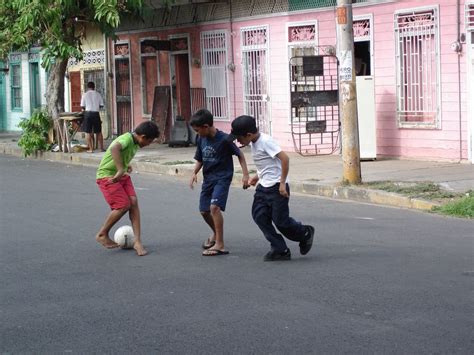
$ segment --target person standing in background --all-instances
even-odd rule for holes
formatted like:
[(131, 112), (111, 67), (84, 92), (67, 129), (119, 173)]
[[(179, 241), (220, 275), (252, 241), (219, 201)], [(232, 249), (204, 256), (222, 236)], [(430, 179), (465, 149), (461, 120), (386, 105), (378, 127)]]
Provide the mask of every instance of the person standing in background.
[(99, 112), (100, 108), (104, 108), (104, 103), (100, 94), (96, 91), (94, 82), (88, 82), (87, 86), (87, 90), (82, 96), (80, 105), (84, 112), (84, 120), (82, 129), (87, 134), (86, 139), (88, 147), (87, 152), (92, 153), (94, 150), (94, 139), (93, 135), (95, 135), (95, 140), (101, 152), (105, 151), (104, 146), (103, 137), (101, 129), (102, 124)]

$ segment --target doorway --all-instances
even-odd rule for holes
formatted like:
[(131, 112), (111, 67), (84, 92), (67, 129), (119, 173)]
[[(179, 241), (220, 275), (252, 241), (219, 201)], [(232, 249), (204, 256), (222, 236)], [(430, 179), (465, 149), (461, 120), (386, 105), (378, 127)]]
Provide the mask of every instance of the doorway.
[(170, 57), (169, 55), (170, 68), (171, 112), (172, 116), (171, 125), (173, 126), (177, 117), (179, 117), (187, 122), (191, 119), (191, 100), (190, 93), (191, 83), (190, 78), (189, 43), (189, 39), (187, 35), (184, 36), (176, 37), (170, 39)]
[(7, 116), (6, 103), (6, 78), (7, 72), (1, 69), (4, 69), (4, 64), (1, 60), (0, 62), (0, 131), (5, 131), (7, 127), (7, 119), (6, 114)]
[(373, 71), (373, 50), (372, 45), (373, 41), (372, 34), (372, 16), (367, 17), (358, 17), (353, 21), (354, 41), (354, 68), (356, 76), (357, 103), (359, 135), (360, 159), (367, 160), (372, 160), (377, 158), (376, 135), (375, 90)]
[(39, 73), (39, 66), (38, 62), (30, 62), (30, 99), (31, 111), (41, 106), (41, 93)]
[(170, 66), (171, 74), (172, 109), (172, 116), (174, 120), (179, 116), (186, 121), (190, 121), (191, 115), (190, 88), (189, 69), (188, 54), (172, 54)]
[[(468, 32), (468, 46), (469, 50), (468, 61), (468, 78), (467, 82), (470, 83), (469, 91), (468, 108), (468, 119), (469, 123), (468, 125), (469, 129), (468, 134), (468, 157), (472, 164), (474, 164), (474, 22), (472, 31)], [(472, 6), (473, 20), (474, 18), (474, 3)]]

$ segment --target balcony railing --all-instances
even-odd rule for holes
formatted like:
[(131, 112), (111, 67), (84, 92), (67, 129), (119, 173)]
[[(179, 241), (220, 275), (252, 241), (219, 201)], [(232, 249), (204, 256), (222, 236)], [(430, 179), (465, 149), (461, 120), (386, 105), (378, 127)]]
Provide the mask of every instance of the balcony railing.
[[(289, 11), (296, 11), (301, 10), (318, 8), (331, 7), (336, 6), (337, 2), (337, 0), (288, 0)], [(353, 0), (352, 2), (353, 4), (360, 3), (364, 3), (370, 1), (368, 0)]]

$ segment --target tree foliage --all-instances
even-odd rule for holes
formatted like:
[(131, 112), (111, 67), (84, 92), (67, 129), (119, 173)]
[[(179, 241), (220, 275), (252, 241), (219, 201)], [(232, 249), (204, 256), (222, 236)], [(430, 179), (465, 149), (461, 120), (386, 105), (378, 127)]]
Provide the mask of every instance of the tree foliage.
[(92, 24), (98, 26), (102, 32), (111, 36), (119, 24), (122, 16), (139, 13), (143, 5), (143, 0), (9, 0), (0, 2), (0, 57), (5, 58), (9, 52), (17, 50), (26, 50), (33, 45), (37, 45), (43, 48), (43, 65), (47, 70), (55, 60), (68, 59), (72, 57), (82, 59), (81, 45), (84, 38), (86, 24)]
[(64, 76), (69, 58), (82, 59), (82, 42), (84, 38), (86, 25), (96, 25), (105, 35), (112, 36), (120, 21), (123, 16), (139, 14), (143, 6), (143, 0), (0, 0), (0, 59), (6, 58), (11, 51), (25, 51), (34, 46), (39, 46), (43, 49), (42, 56), (42, 66), (50, 72), (46, 96), (48, 113), (55, 119), (63, 109), (64, 103), (63, 97)]
[(47, 150), (49, 146), (47, 136), (48, 138), (48, 132), (52, 124), (51, 120), (47, 113), (42, 110), (36, 110), (29, 119), (23, 119), (18, 126), (22, 129), (22, 134), (17, 144), (22, 148), (24, 156), (26, 157), (39, 151), (43, 151)]

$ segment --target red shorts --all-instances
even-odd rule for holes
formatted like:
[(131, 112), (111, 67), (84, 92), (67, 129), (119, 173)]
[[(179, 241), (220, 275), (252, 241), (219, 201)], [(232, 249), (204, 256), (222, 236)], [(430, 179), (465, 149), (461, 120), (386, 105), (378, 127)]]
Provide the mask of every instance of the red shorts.
[(100, 189), (103, 194), (106, 201), (109, 205), (112, 210), (126, 208), (130, 207), (130, 197), (136, 195), (131, 179), (129, 175), (124, 175), (118, 182), (114, 183), (110, 183), (111, 178), (107, 178), (97, 179), (96, 181)]

